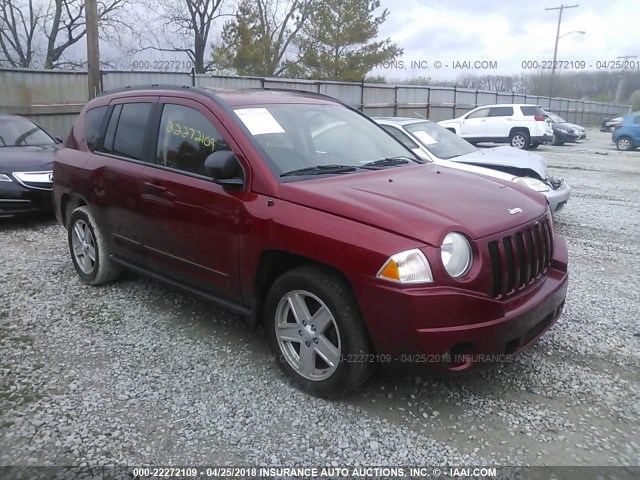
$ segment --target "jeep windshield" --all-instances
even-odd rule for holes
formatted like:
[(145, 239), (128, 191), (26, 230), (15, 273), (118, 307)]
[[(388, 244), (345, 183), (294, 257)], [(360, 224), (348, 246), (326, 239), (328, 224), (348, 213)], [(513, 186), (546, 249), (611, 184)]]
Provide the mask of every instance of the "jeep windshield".
[(411, 132), (414, 138), (418, 141), (437, 158), (446, 160), (474, 152), (476, 148), (466, 141), (457, 135), (436, 123), (425, 121), (410, 124), (403, 126), (407, 131)]
[(279, 104), (247, 108), (236, 108), (235, 112), (257, 143), (267, 155), (277, 175), (289, 179), (309, 176), (346, 174), (384, 168), (395, 168), (414, 163), (423, 163), (407, 149), (375, 124), (350, 109), (336, 105), (298, 104)]

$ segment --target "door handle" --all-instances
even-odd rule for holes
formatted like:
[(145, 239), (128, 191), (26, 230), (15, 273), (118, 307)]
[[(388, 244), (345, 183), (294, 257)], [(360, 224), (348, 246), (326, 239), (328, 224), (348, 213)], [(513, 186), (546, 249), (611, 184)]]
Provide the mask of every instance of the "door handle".
[(144, 184), (143, 189), (145, 193), (157, 194), (161, 194), (167, 192), (167, 188), (159, 184), (148, 182), (144, 182)]

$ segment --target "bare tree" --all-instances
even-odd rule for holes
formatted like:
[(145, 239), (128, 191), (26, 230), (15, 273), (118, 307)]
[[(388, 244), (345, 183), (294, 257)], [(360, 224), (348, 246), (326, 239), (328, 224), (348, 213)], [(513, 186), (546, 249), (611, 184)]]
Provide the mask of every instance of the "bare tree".
[(520, 93), (524, 93), (526, 81), (523, 75), (484, 75), (466, 74), (457, 78), (455, 83), (462, 88), (469, 88), (481, 90)]
[(140, 40), (140, 46), (136, 51), (154, 50), (161, 52), (172, 52), (186, 54), (193, 63), (196, 73), (204, 73), (210, 70), (212, 66), (212, 61), (205, 62), (205, 53), (207, 49), (209, 36), (214, 20), (222, 16), (221, 7), (223, 0), (151, 0), (146, 6), (148, 11), (156, 16), (163, 26), (162, 36), (152, 31), (147, 34), (147, 38)]
[[(47, 47), (44, 68), (50, 69), (69, 65), (74, 62), (63, 59), (63, 55), (68, 48), (75, 44), (86, 35), (86, 26), (84, 6), (84, 0), (51, 0), (45, 20), (44, 28), (47, 39)], [(103, 0), (98, 2), (98, 16), (101, 37), (108, 38), (110, 33), (114, 33), (123, 28), (131, 29), (122, 17), (124, 7), (128, 5), (128, 0)]]
[(41, 10), (34, 7), (33, 0), (22, 2), (15, 0), (0, 0), (0, 52), (10, 67), (26, 68), (32, 67), (35, 59), (35, 38), (42, 15)]

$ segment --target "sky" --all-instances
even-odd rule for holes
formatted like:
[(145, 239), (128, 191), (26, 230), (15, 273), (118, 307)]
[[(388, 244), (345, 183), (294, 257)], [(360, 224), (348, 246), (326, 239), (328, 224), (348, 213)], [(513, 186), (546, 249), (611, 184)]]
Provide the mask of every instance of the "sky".
[[(597, 63), (612, 60), (621, 55), (639, 55), (635, 61), (640, 62), (640, 0), (577, 0), (573, 1), (547, 0), (419, 0), (382, 0), (382, 6), (390, 12), (380, 31), (380, 37), (390, 39), (405, 50), (402, 56), (403, 68), (395, 68), (391, 65), (384, 65), (370, 74), (402, 79), (422, 76), (451, 81), (461, 74), (510, 74), (531, 73), (536, 70), (523, 69), (522, 62), (545, 61), (550, 62), (553, 58), (558, 16), (558, 11), (545, 11), (545, 7), (579, 4), (579, 8), (564, 9), (560, 34), (583, 30), (585, 34), (571, 33), (559, 39), (557, 60), (574, 61), (573, 69), (582, 66), (581, 61), (596, 70)], [(464, 60), (475, 66), (475, 61), (496, 61), (497, 69), (489, 68), (489, 64), (478, 64), (479, 69), (465, 69)], [(417, 68), (411, 68), (411, 61), (418, 62)], [(452, 69), (455, 61), (462, 69)], [(435, 68), (435, 61), (441, 62), (440, 69)], [(536, 65), (528, 62), (525, 67)]]
[[(390, 12), (380, 29), (379, 38), (389, 38), (405, 51), (395, 65), (383, 65), (368, 74), (385, 76), (387, 81), (402, 80), (418, 77), (430, 77), (435, 80), (455, 80), (463, 74), (479, 74), (506, 75), (536, 72), (535, 67), (552, 61), (559, 11), (546, 11), (544, 7), (554, 7), (562, 4), (561, 0), (381, 0), (382, 6), (378, 12), (385, 8)], [(557, 60), (575, 63), (566, 65), (570, 71), (583, 65), (595, 70), (598, 62), (614, 61), (620, 55), (639, 55), (634, 61), (636, 69), (640, 64), (640, 0), (564, 0), (565, 5), (579, 4), (579, 8), (565, 9), (560, 34), (567, 34), (559, 40)], [(134, 67), (135, 60), (189, 60), (184, 54), (147, 51), (130, 56), (122, 49), (101, 40), (101, 53), (103, 58), (120, 58), (117, 68), (125, 70)], [(79, 42), (70, 51), (73, 57), (81, 58), (86, 55), (86, 42)], [(224, 19), (218, 19), (211, 32), (210, 43), (218, 38)], [(493, 63), (497, 68), (480, 62), (475, 69), (476, 61)], [(231, 9), (234, 0), (227, 0)], [(583, 30), (584, 34), (568, 33)], [(440, 62), (440, 68), (436, 68), (436, 62)], [(418, 65), (412, 69), (412, 62)]]

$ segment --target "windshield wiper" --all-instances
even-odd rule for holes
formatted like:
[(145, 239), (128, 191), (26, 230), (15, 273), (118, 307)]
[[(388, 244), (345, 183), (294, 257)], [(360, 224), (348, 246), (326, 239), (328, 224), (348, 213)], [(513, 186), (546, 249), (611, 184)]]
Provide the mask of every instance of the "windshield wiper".
[(417, 160), (408, 156), (398, 156), (392, 157), (384, 158), (361, 165), (361, 168), (372, 169), (377, 169), (379, 168), (411, 163), (409, 162), (412, 161), (419, 163)]
[(353, 166), (345, 165), (337, 165), (319, 165), (311, 167), (302, 168), (283, 173), (280, 175), (281, 177), (290, 176), (314, 175), (329, 174), (338, 174), (352, 172), (357, 170), (358, 168)]

